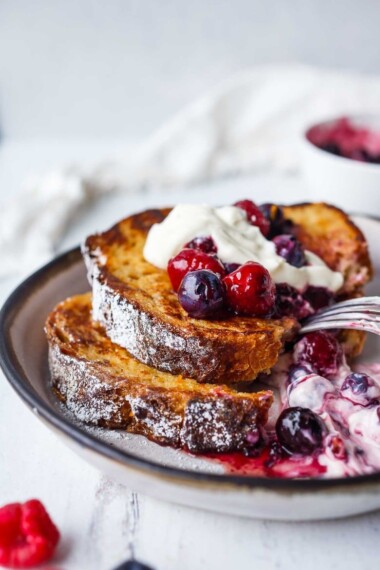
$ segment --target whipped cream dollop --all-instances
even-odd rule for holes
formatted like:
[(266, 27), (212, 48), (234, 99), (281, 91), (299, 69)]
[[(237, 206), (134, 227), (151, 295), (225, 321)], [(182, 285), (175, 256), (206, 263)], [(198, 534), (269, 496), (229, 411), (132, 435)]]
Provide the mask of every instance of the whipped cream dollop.
[(153, 225), (148, 234), (144, 249), (144, 256), (147, 261), (162, 269), (166, 269), (169, 259), (181, 251), (184, 245), (196, 237), (205, 236), (211, 236), (217, 246), (218, 256), (224, 263), (238, 263), (242, 264), (248, 261), (255, 261), (263, 265), (269, 272), (276, 283), (287, 283), (300, 290), (309, 285), (324, 287), (336, 292), (343, 285), (343, 277), (341, 273), (333, 271), (316, 255), (309, 251), (304, 252), (308, 265), (298, 268), (291, 265), (283, 258), (277, 254), (274, 243), (265, 238), (258, 227), (251, 225), (246, 218), (246, 213), (238, 207), (228, 206), (216, 208), (206, 205), (190, 205), (177, 205), (161, 223)]

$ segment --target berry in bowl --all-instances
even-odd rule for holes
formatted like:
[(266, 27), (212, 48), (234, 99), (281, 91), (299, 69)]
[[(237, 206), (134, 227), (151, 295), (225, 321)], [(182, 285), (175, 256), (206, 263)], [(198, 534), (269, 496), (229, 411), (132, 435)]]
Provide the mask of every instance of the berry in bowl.
[(341, 117), (324, 121), (310, 126), (304, 133), (302, 139), (302, 168), (312, 198), (333, 203), (352, 212), (372, 214), (380, 211), (380, 194), (378, 190), (380, 185), (380, 116), (367, 114)]

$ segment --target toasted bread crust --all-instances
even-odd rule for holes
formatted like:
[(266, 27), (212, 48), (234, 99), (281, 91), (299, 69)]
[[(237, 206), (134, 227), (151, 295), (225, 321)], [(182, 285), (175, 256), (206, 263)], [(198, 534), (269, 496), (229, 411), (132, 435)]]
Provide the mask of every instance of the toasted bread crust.
[[(175, 374), (182, 374), (199, 381), (231, 384), (250, 381), (262, 372), (268, 372), (277, 361), (286, 340), (291, 340), (298, 328), (297, 320), (290, 318), (276, 320), (234, 316), (222, 321), (192, 320), (181, 307), (171, 285), (166, 271), (154, 267), (143, 258), (143, 249), (147, 233), (152, 225), (163, 220), (170, 209), (147, 211), (127, 218), (106, 232), (88, 237), (82, 249), (93, 289), (93, 318), (103, 325), (111, 340), (130, 351), (136, 358), (152, 367)], [(357, 294), (370, 277), (372, 272), (365, 240), (360, 231), (343, 212), (325, 204), (304, 204), (285, 207), (285, 214), (297, 224), (296, 230), (299, 238), (305, 246), (322, 257), (332, 269), (343, 271), (346, 279), (342, 294), (347, 295)], [(336, 246), (338, 253), (330, 251)]]
[(91, 321), (91, 294), (86, 294), (71, 298), (58, 305), (49, 316), (45, 326), (49, 347), (49, 360), (52, 384), (57, 395), (78, 418), (85, 422), (106, 427), (123, 429), (129, 432), (143, 435), (159, 443), (185, 448), (193, 452), (244, 450), (247, 446), (247, 436), (266, 422), (268, 410), (273, 400), (271, 391), (252, 393), (239, 393), (225, 386), (205, 384), (152, 369), (133, 358), (127, 351), (112, 343), (105, 334), (101, 326)]
[(143, 248), (147, 233), (152, 224), (163, 220), (169, 210), (151, 210), (127, 218), (106, 232), (88, 237), (82, 249), (93, 291), (93, 318), (104, 326), (111, 340), (127, 349), (140, 361), (161, 370), (194, 378), (201, 382), (224, 383), (228, 384), (253, 380), (260, 372), (269, 371), (275, 363), (286, 339), (291, 339), (298, 327), (296, 320), (289, 318), (275, 320), (233, 316), (225, 320), (215, 321), (191, 319), (181, 307), (171, 285), (166, 271), (156, 268), (143, 258)]
[(295, 223), (295, 232), (298, 238), (305, 247), (323, 259), (330, 268), (343, 274), (344, 283), (339, 295), (349, 297), (361, 294), (364, 286), (373, 276), (373, 270), (369, 255), (368, 245), (363, 234), (346, 213), (334, 206), (323, 203), (310, 204), (306, 203), (283, 207), (285, 216)]

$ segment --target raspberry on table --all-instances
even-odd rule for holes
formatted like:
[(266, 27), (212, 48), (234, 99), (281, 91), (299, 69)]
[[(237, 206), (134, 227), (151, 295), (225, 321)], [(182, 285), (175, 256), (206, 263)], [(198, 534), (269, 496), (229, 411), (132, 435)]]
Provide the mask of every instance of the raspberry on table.
[(9, 568), (32, 568), (50, 560), (53, 555), (60, 538), (60, 534), (41, 502), (35, 498), (24, 503), (14, 503), (6, 505), (0, 508), (0, 565)]

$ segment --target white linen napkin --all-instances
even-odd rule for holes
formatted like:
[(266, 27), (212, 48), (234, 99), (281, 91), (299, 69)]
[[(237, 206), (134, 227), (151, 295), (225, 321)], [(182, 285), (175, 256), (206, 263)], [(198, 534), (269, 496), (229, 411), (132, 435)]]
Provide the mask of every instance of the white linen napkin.
[(171, 188), (181, 185), (191, 186), (199, 182), (233, 174), (245, 174), (260, 168), (269, 168), (289, 171), (298, 169), (298, 145), (302, 131), (311, 123), (331, 117), (363, 112), (380, 112), (380, 78), (295, 65), (287, 66), (264, 66), (233, 77), (181, 112), (121, 160), (99, 164), (90, 171), (76, 167), (69, 166), (61, 171), (48, 173), (42, 178), (29, 182), (20, 194), (0, 211), (0, 277), (13, 273), (30, 271), (48, 260), (53, 254), (73, 214), (95, 197), (111, 191), (135, 192), (147, 188)]

